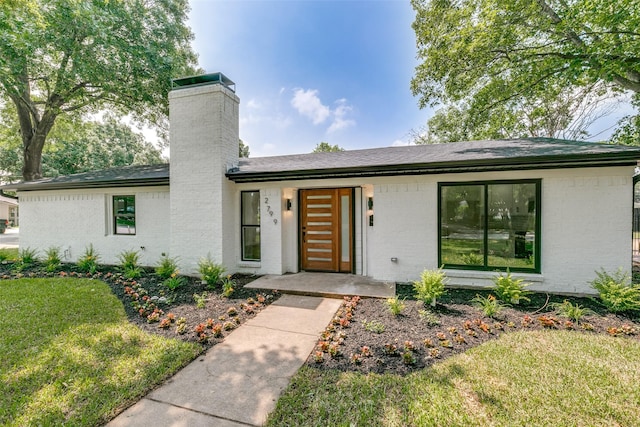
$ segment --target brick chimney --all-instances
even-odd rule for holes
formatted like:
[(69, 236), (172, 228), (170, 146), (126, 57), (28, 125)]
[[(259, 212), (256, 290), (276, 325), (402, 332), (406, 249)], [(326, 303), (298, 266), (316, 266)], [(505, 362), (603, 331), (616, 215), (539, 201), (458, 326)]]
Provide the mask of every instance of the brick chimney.
[(173, 88), (169, 94), (170, 146), (170, 222), (166, 231), (171, 233), (170, 244), (170, 257), (177, 257), (182, 271), (187, 274), (196, 274), (199, 259), (210, 254), (213, 260), (228, 267), (234, 262), (234, 229), (228, 224), (235, 224), (233, 183), (224, 176), (228, 169), (237, 166), (239, 159), (239, 99), (235, 93), (235, 84), (220, 72), (174, 80)]

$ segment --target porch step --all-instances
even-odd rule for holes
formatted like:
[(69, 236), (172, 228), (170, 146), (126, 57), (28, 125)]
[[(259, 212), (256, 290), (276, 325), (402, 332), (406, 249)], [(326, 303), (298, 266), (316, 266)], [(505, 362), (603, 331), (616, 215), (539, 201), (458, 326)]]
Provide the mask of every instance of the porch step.
[(263, 276), (245, 286), (248, 288), (276, 290), (282, 293), (295, 295), (316, 296), (331, 298), (341, 298), (345, 296), (358, 296), (368, 298), (389, 298), (396, 295), (396, 286), (394, 282), (387, 282), (375, 280), (362, 276), (349, 274), (301, 272), (293, 274)]

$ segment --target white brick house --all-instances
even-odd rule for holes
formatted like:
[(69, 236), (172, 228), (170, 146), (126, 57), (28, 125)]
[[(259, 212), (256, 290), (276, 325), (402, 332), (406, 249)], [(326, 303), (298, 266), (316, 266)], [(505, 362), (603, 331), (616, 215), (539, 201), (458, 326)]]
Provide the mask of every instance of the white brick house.
[(508, 268), (533, 284), (532, 289), (568, 293), (589, 293), (595, 269), (631, 269), (633, 186), (634, 169), (640, 156), (640, 149), (575, 141), (532, 139), (468, 142), (245, 159), (238, 159), (238, 102), (233, 83), (220, 73), (177, 80), (170, 95), (171, 169), (166, 165), (123, 168), (16, 184), (21, 204), (21, 246), (41, 249), (62, 246), (69, 262), (74, 260), (92, 243), (105, 263), (115, 263), (122, 250), (140, 250), (144, 264), (154, 265), (163, 253), (178, 258), (183, 272), (196, 273), (198, 260), (208, 254), (231, 272), (278, 274), (305, 270), (352, 273), (390, 281), (414, 281), (423, 269), (444, 266), (453, 285), (488, 286), (496, 271)]

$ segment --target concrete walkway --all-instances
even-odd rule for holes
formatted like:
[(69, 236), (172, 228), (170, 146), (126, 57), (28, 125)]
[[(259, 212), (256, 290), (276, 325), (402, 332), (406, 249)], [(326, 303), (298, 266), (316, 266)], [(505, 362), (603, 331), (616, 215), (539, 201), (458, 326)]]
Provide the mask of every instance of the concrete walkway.
[(223, 342), (216, 345), (178, 373), (164, 384), (110, 422), (107, 427), (132, 426), (177, 427), (262, 425), (291, 378), (302, 365), (316, 344), (319, 335), (330, 321), (341, 304), (341, 300), (306, 296), (282, 295), (278, 300), (227, 336)]

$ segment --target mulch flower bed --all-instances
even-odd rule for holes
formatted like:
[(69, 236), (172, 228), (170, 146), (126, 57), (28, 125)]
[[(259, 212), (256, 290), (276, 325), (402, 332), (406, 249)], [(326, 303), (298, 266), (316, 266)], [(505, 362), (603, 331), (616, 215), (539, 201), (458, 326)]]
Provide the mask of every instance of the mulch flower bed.
[[(116, 296), (122, 301), (129, 320), (147, 332), (202, 344), (204, 348), (208, 348), (223, 340), (231, 331), (255, 315), (279, 297), (276, 291), (244, 288), (245, 284), (255, 280), (256, 276), (242, 275), (234, 275), (230, 277), (235, 283), (233, 294), (228, 297), (223, 296), (220, 287), (211, 289), (198, 278), (183, 276), (182, 286), (175, 290), (169, 290), (155, 274), (152, 268), (143, 268), (141, 277), (135, 280), (126, 279), (116, 266), (99, 266), (96, 272), (92, 274), (79, 272), (74, 264), (62, 264), (60, 271), (48, 272), (38, 263), (30, 265), (16, 272), (11, 263), (2, 263), (0, 267), (0, 279), (59, 277), (74, 277), (101, 280), (109, 285)], [(200, 306), (196, 303), (199, 298)]]
[[(608, 313), (595, 298), (572, 298), (542, 294), (529, 295), (530, 301), (517, 306), (503, 308), (495, 318), (488, 318), (470, 302), (478, 295), (489, 296), (489, 291), (449, 289), (433, 309), (414, 299), (412, 286), (405, 284), (398, 284), (398, 295), (405, 305), (400, 314), (394, 316), (385, 300), (346, 297), (336, 315), (319, 338), (317, 346), (308, 357), (307, 364), (320, 369), (334, 369), (344, 371), (407, 374), (510, 332), (533, 330), (569, 330), (576, 333), (606, 334), (624, 339), (640, 339), (640, 318)], [(0, 279), (14, 279), (24, 277), (79, 277), (105, 281), (122, 302), (130, 321), (147, 332), (199, 343), (206, 349), (221, 341), (240, 324), (253, 317), (279, 296), (276, 291), (249, 289), (244, 286), (258, 277), (234, 274), (234, 293), (229, 297), (223, 296), (220, 288), (210, 289), (197, 278), (184, 276), (182, 286), (175, 290), (169, 290), (150, 268), (142, 269), (142, 276), (134, 281), (124, 278), (116, 266), (99, 266), (94, 274), (80, 273), (74, 264), (64, 264), (55, 273), (47, 272), (38, 262), (16, 272), (11, 263), (2, 263), (0, 267)], [(554, 304), (568, 300), (592, 311), (577, 322), (561, 317), (554, 309)]]
[[(519, 331), (552, 329), (591, 334), (607, 334), (622, 338), (640, 339), (640, 319), (607, 313), (594, 298), (571, 298), (541, 294), (530, 295), (531, 301), (522, 306), (506, 307), (494, 318), (485, 317), (480, 309), (470, 304), (475, 295), (489, 296), (489, 291), (450, 289), (438, 302), (437, 306), (433, 309), (412, 298), (411, 286), (399, 285), (399, 293), (407, 298), (404, 302), (405, 306), (400, 315), (392, 314), (385, 300), (346, 298), (332, 322), (323, 333), (306, 364), (321, 369), (334, 369), (345, 371), (406, 374), (496, 338), (505, 333)], [(552, 307), (554, 303), (561, 303), (567, 299), (594, 312), (575, 323), (557, 314)]]

